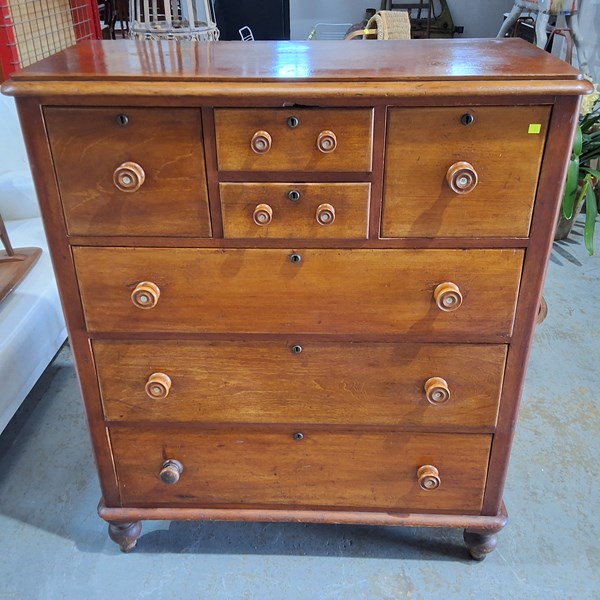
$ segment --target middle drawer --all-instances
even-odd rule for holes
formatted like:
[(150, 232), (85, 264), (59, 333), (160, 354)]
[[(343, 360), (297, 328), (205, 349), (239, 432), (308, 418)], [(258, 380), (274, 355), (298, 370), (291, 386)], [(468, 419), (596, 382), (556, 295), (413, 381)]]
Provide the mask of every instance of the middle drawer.
[(269, 183), (221, 183), (220, 189), (224, 234), (224, 238), (278, 238), (283, 239), (322, 238), (366, 239), (368, 232), (370, 183), (323, 183), (301, 184)]
[(74, 247), (73, 252), (88, 329), (92, 332), (195, 333), (353, 334), (395, 335), (439, 341), (505, 341), (511, 334), (523, 258), (523, 250), (452, 250), (306, 249), (295, 251), (278, 249), (110, 248)]
[(433, 426), (454, 426), (462, 429), (494, 427), (505, 365), (506, 345), (486, 345), (314, 342), (290, 341), (123, 341), (93, 340), (93, 349), (105, 414), (109, 421), (187, 422), (206, 423), (280, 423)]

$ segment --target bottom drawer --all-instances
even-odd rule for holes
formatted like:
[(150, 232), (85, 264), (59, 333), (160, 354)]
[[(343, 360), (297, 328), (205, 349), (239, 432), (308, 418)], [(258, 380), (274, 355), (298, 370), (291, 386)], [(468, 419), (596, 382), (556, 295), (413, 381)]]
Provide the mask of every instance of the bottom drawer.
[[(122, 504), (130, 507), (161, 506), (304, 507), (332, 507), (371, 510), (477, 512), (481, 509), (492, 435), (468, 434), (428, 434), (365, 432), (326, 432), (307, 429), (261, 432), (255, 430), (162, 428), (157, 430), (113, 426), (110, 431)], [(160, 471), (167, 460), (178, 460), (184, 468), (177, 482), (168, 484), (161, 481)], [(419, 468), (426, 465), (436, 467), (440, 486), (424, 490), (418, 479)], [(433, 477), (428, 482), (435, 487), (437, 481)]]

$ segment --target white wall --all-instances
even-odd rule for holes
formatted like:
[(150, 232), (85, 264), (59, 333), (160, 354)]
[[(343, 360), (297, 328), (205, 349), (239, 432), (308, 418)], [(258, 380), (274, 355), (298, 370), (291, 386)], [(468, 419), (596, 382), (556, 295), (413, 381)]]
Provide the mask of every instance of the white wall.
[[(353, 23), (359, 21), (362, 17), (366, 8), (370, 7), (379, 9), (381, 0), (290, 0), (291, 32), (292, 39), (306, 39), (314, 25), (318, 22), (339, 23)], [(514, 0), (448, 0), (449, 6), (455, 25), (461, 25), (465, 27), (463, 37), (492, 37), (496, 35), (502, 21), (502, 15), (512, 7)]]
[(0, 175), (16, 172), (25, 173), (29, 173), (29, 164), (27, 158), (23, 139), (17, 115), (14, 99), (11, 97), (0, 95)]

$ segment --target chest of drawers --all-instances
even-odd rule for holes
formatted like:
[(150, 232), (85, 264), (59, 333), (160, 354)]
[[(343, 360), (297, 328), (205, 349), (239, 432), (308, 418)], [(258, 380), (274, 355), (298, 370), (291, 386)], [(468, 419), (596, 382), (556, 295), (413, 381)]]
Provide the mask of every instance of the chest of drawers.
[(144, 519), (301, 521), (464, 528), (466, 545), (477, 560), (491, 551), (506, 520), (502, 494), (521, 390), (581, 94), (589, 87), (572, 68), (520, 40), (436, 40), (411, 42), (223, 43), (92, 42), (81, 44), (14, 75), (2, 90), (16, 96), (69, 328), (102, 487), (99, 514), (109, 522), (109, 533), (125, 552), (134, 548)]

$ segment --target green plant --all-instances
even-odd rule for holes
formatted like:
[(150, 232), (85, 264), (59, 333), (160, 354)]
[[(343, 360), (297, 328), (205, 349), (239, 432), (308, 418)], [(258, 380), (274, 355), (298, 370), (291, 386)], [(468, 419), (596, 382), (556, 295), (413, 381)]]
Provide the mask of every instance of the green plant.
[(594, 254), (594, 236), (598, 207), (597, 199), (594, 188), (600, 176), (600, 171), (590, 166), (594, 161), (600, 158), (600, 96), (595, 85), (596, 90), (590, 97), (586, 98), (581, 117), (577, 127), (572, 155), (569, 163), (561, 210), (563, 218), (570, 219), (581, 210), (584, 202), (586, 206), (586, 213), (584, 231), (584, 244), (590, 255)]

